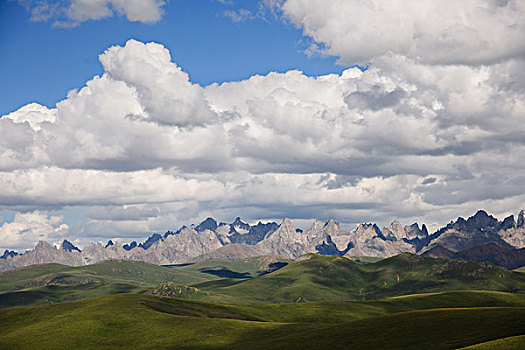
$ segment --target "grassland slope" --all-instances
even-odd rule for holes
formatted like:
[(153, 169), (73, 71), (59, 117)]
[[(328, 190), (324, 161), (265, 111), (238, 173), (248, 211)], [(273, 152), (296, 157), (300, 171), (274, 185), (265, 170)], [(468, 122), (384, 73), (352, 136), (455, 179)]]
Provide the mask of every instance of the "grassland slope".
[[(492, 340), (525, 334), (525, 326), (522, 321), (525, 316), (525, 307), (469, 307), (420, 310), (396, 313), (390, 313), (393, 309), (380, 316), (364, 315), (360, 318), (345, 318), (341, 315), (338, 323), (327, 323), (320, 321), (298, 322), (287, 320), (288, 316), (272, 321), (267, 318), (275, 312), (259, 306), (220, 305), (170, 298), (126, 294), (51, 305), (4, 309), (0, 314), (0, 348), (33, 349), (36, 345), (40, 349), (128, 349), (166, 349), (170, 348), (187, 349), (315, 349), (324, 348), (341, 349), (354, 348), (381, 349), (419, 349), (423, 348), (450, 349), (487, 342)], [(436, 299), (422, 300), (430, 296), (408, 296), (404, 298), (377, 301), (387, 304), (409, 303), (412, 298), (419, 299), (414, 305), (422, 302), (429, 307)], [(327, 315), (340, 307), (340, 303), (328, 304), (322, 308)], [(290, 304), (290, 308), (298, 308), (300, 314), (311, 313), (303, 308), (311, 304)], [(485, 297), (499, 299), (501, 295), (480, 293), (477, 298)], [(522, 296), (516, 296), (517, 305), (523, 303)], [(380, 303), (373, 307), (382, 308)]]

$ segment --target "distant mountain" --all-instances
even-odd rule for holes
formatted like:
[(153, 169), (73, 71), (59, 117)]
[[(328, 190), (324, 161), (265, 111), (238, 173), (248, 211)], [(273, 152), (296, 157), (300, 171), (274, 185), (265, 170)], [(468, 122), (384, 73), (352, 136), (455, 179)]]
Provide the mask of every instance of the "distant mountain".
[[(70, 252), (75, 251), (80, 252), (82, 251), (70, 242), (66, 240), (64, 240), (61, 245), (62, 250), (67, 251), (65, 252)], [(112, 242), (111, 244), (113, 244)]]
[(20, 254), (14, 251), (10, 251), (6, 249), (3, 254), (4, 255), (0, 256), (0, 259), (3, 259), (12, 258)]
[(365, 256), (385, 258), (407, 252), (442, 257), (458, 257), (456, 253), (493, 243), (505, 250), (489, 255), (484, 253), (488, 248), (475, 254), (474, 250), (463, 257), (477, 259), (477, 254), (497, 264), (510, 267), (522, 264), (520, 248), (525, 248), (525, 214), (523, 210), (519, 213), (517, 220), (510, 216), (501, 221), (481, 210), (467, 219), (459, 218), (430, 235), (426, 227), (417, 223), (404, 226), (397, 220), (382, 228), (373, 223), (362, 223), (353, 231), (343, 231), (337, 222), (332, 219), (327, 221), (316, 220), (309, 229), (303, 231), (294, 227), (292, 221), (286, 217), (280, 224), (272, 222), (250, 225), (238, 217), (231, 223), (218, 222), (212, 218), (207, 218), (198, 225), (184, 226), (175, 231), (167, 231), (164, 235), (154, 234), (142, 243), (133, 242), (123, 245), (118, 242), (109, 241), (105, 246), (99, 243), (89, 243), (81, 250), (65, 240), (60, 249), (40, 241), (35, 248), (22, 254), (7, 251), (0, 260), (0, 271), (33, 264), (53, 262), (76, 266), (90, 264), (110, 259), (121, 260), (136, 260), (161, 265), (185, 263), (194, 259), (220, 258), (230, 260), (237, 260), (255, 256), (276, 256), (294, 259), (308, 253), (314, 253), (352, 257)]
[(435, 246), (420, 255), (436, 258), (448, 258), (446, 259), (459, 258), (480, 262), (485, 261), (489, 261), (497, 265), (505, 267), (511, 270), (524, 266), (525, 266), (525, 248), (517, 249), (508, 249), (500, 246), (492, 242), (480, 246), (474, 247), (458, 252), (453, 252), (441, 246)]
[[(429, 236), (429, 246), (433, 246), (440, 245), (448, 249), (455, 251), (459, 251), (493, 242), (503, 247), (510, 248), (515, 248), (524, 246), (525, 242), (525, 229), (522, 222), (520, 226), (515, 222), (513, 216), (508, 217), (502, 222), (489, 215), (485, 211), (481, 210), (474, 215), (466, 220), (460, 217), (455, 221), (442, 228), (435, 233)], [(523, 210), (519, 217), (523, 218)]]

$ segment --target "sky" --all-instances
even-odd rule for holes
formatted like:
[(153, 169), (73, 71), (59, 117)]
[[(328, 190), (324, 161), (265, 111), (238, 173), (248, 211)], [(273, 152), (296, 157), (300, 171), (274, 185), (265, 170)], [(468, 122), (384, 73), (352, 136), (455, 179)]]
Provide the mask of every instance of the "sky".
[(525, 2), (519, 0), (421, 0), (416, 3), (408, 0), (204, 0), (200, 1), (120, 0), (0, 0), (0, 184), (0, 249), (30, 249), (39, 239), (56, 242), (66, 238), (81, 245), (89, 241), (119, 240), (126, 242), (201, 221), (210, 215), (220, 221), (232, 221), (237, 215), (250, 222), (291, 218), (297, 227), (307, 228), (313, 219), (334, 219), (350, 230), (363, 221), (386, 225), (396, 218), (406, 225), (416, 221), (435, 229), (459, 216), (468, 217), (481, 208), (501, 219), (525, 207)]

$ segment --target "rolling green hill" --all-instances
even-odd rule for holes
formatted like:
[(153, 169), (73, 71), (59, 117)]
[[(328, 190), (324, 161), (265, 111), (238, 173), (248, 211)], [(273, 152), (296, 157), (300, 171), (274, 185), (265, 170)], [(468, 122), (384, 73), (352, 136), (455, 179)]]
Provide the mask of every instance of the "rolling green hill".
[(428, 258), (406, 253), (371, 264), (359, 264), (343, 257), (309, 254), (304, 256), (275, 272), (251, 279), (241, 280), (225, 280), (209, 281), (192, 285), (201, 291), (191, 297), (195, 299), (215, 302), (244, 303), (300, 302), (339, 300), (367, 300), (418, 293), (426, 293), (459, 290), (489, 290), (515, 292), (525, 292), (525, 275), (507, 270), (487, 262), (478, 263), (460, 259), (451, 260)]
[[(154, 293), (159, 295), (180, 297), (211, 302), (241, 304), (324, 301), (366, 300), (411, 294), (461, 290), (489, 290), (515, 292), (525, 292), (525, 274), (510, 271), (487, 262), (479, 263), (458, 259), (452, 260), (428, 258), (410, 254), (404, 254), (373, 263), (361, 264), (343, 257), (308, 254), (283, 267), (287, 262), (264, 257), (232, 262), (224, 261), (209, 261), (165, 267), (132, 261), (108, 261), (98, 264), (79, 267), (72, 267), (54, 264), (37, 265), (13, 270), (0, 274), (0, 307), (35, 305), (83, 299), (122, 293)], [(268, 273), (269, 266), (278, 270)]]
[(143, 293), (151, 291), (156, 285), (167, 282), (185, 285), (219, 279), (224, 277), (249, 278), (268, 272), (268, 269), (279, 267), (286, 263), (282, 260), (266, 257), (258, 257), (233, 262), (227, 261), (210, 261), (178, 265), (169, 267), (164, 267), (137, 261), (107, 261), (96, 264), (78, 267), (74, 267), (56, 264), (44, 264), (15, 269), (0, 274), (0, 307), (35, 305), (54, 302), (69, 301), (121, 293)]
[(491, 341), (485, 342), (478, 344), (462, 348), (459, 350), (520, 350), (524, 348), (525, 340), (525, 335), (520, 335), (518, 336), (508, 337)]
[[(153, 348), (204, 349), (317, 349), (321, 348), (342, 349), (355, 348), (378, 349), (452, 349), (525, 334), (525, 324), (521, 321), (525, 318), (524, 295), (484, 292), (458, 292), (435, 295), (413, 296), (363, 302), (315, 303), (271, 305), (219, 305), (179, 299), (127, 294), (42, 306), (4, 309), (0, 314), (0, 348), (33, 349), (37, 343), (39, 349), (115, 349), (122, 348), (145, 349)], [(471, 307), (473, 297), (480, 303), (493, 307)]]

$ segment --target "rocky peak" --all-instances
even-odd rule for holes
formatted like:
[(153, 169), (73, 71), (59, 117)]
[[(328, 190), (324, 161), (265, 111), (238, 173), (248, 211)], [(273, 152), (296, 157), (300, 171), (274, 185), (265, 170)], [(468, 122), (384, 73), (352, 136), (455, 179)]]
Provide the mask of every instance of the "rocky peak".
[(35, 247), (35, 250), (46, 250), (57, 249), (49, 243), (45, 241), (39, 240)]
[(330, 220), (326, 222), (323, 228), (323, 231), (330, 235), (337, 235), (341, 234), (341, 230), (339, 225), (334, 219), (330, 219)]
[(105, 246), (104, 248), (108, 248), (109, 246), (113, 246), (114, 244), (112, 240), (109, 240)]
[(61, 245), (61, 249), (68, 252), (76, 251), (81, 252), (79, 248), (78, 248), (70, 242), (67, 240), (65, 238)]
[(497, 226), (498, 224), (498, 220), (492, 216), (487, 214), (484, 210), (479, 210), (475, 215), (467, 219), (467, 224), (468, 228), (473, 229), (483, 229)]
[(132, 249), (137, 247), (137, 242), (135, 241), (133, 241), (129, 244), (125, 244), (123, 247), (124, 249), (128, 251)]
[(282, 229), (286, 229), (287, 231), (291, 231), (296, 232), (291, 220), (288, 218), (284, 218), (281, 224), (280, 223), (280, 228)]
[(216, 230), (218, 226), (217, 221), (210, 217), (209, 217), (203, 221), (198, 225), (194, 229), (198, 232), (202, 232), (205, 230), (216, 231)]
[(282, 240), (284, 237), (285, 241), (294, 241), (298, 237), (303, 235), (298, 233), (289, 218), (284, 218), (279, 226), (276, 230), (272, 232), (267, 234), (264, 239), (259, 243), (263, 243), (266, 240)]
[(359, 224), (355, 231), (356, 236), (367, 236), (372, 237), (376, 236), (383, 237), (383, 235), (380, 229), (376, 224), (370, 223), (362, 223), (364, 224)]
[(399, 231), (403, 230), (404, 232), (404, 229), (400, 222), (398, 220), (394, 220), (390, 225), (389, 228), (394, 231)]
[(6, 249), (3, 254), (4, 255), (0, 256), (0, 259), (3, 259), (12, 258), (20, 254), (14, 251), (10, 251)]
[(159, 241), (162, 241), (163, 239), (161, 235), (155, 233), (151, 236), (143, 243), (139, 244), (139, 247), (141, 247), (145, 250), (149, 249), (153, 244)]
[(106, 248), (110, 247), (111, 248), (119, 250), (119, 249), (123, 249), (123, 245), (119, 242), (117, 241), (115, 242), (111, 245), (107, 247), (104, 248)]
[(422, 225), (421, 230), (419, 227), (418, 223), (414, 223), (411, 225), (405, 226), (404, 229), (406, 236), (409, 240), (415, 239), (417, 238), (422, 239), (428, 236), (428, 231), (425, 224)]
[(309, 231), (319, 231), (323, 229), (328, 223), (321, 220), (315, 220), (312, 225), (312, 226)]
[(513, 228), (516, 226), (516, 223), (514, 219), (514, 215), (510, 215), (504, 219), (499, 228), (500, 229), (505, 230)]
[(389, 239), (399, 240), (404, 238), (406, 235), (404, 227), (401, 224), (398, 220), (394, 220), (390, 225), (391, 226), (387, 227), (383, 230), (387, 235)]
[(232, 226), (240, 228), (244, 230), (248, 230), (250, 229), (250, 225), (242, 221), (240, 217), (237, 217), (233, 223), (231, 224)]
[(518, 228), (524, 227), (525, 225), (525, 211), (523, 210), (521, 210), (518, 216), (517, 225)]

